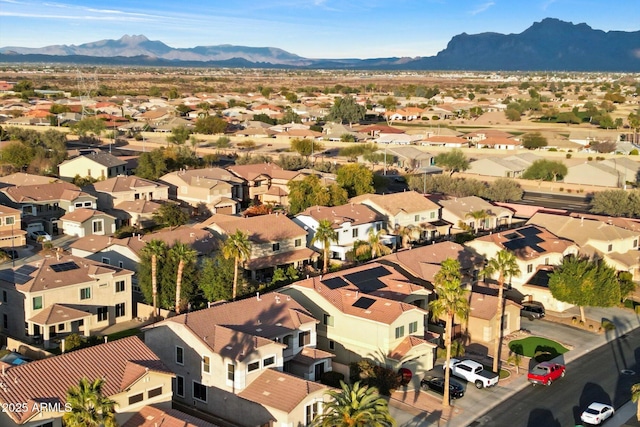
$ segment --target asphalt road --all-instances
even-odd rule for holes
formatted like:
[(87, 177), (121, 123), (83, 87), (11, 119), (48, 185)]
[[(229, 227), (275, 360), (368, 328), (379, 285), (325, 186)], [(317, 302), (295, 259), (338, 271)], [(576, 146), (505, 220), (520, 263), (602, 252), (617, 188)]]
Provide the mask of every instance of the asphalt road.
[(566, 377), (555, 382), (549, 387), (531, 386), (516, 394), (494, 408), (479, 419), (468, 425), (476, 427), (563, 427), (581, 424), (580, 414), (590, 403), (596, 401), (613, 405), (617, 409), (630, 400), (630, 387), (634, 384), (640, 382), (639, 368), (640, 354), (640, 330), (637, 329), (594, 350), (568, 364)]
[(528, 191), (523, 194), (523, 199), (517, 203), (522, 204), (541, 206), (548, 208), (558, 209), (562, 209), (579, 212), (588, 212), (590, 205), (589, 200), (583, 196), (573, 196), (561, 194), (557, 194), (536, 192), (530, 192)]

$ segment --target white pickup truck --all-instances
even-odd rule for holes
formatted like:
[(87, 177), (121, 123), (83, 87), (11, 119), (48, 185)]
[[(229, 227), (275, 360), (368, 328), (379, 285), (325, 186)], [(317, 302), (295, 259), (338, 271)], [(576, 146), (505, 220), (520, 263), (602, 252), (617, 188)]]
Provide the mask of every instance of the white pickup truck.
[(450, 366), (452, 374), (469, 382), (475, 384), (476, 388), (480, 389), (495, 386), (498, 382), (499, 375), (485, 370), (480, 363), (470, 360), (459, 360), (454, 358), (449, 361), (449, 366), (444, 365), (443, 370)]

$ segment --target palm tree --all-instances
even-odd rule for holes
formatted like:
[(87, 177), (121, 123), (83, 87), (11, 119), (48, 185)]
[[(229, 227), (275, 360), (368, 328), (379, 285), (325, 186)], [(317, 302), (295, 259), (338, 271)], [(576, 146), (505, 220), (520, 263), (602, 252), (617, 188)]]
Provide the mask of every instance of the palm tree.
[(329, 253), (329, 247), (331, 242), (338, 242), (338, 236), (337, 232), (333, 229), (333, 225), (331, 221), (327, 219), (323, 219), (319, 221), (319, 224), (311, 241), (311, 245), (317, 242), (321, 244), (323, 249), (323, 273), (327, 273), (329, 263), (328, 259)]
[[(451, 359), (452, 335), (454, 316), (457, 316), (460, 320), (464, 320), (468, 317), (469, 309), (469, 302), (467, 292), (462, 288), (461, 283), (460, 262), (454, 259), (449, 258), (441, 263), (441, 268), (434, 277), (434, 288), (437, 298), (428, 304), (434, 317), (439, 318), (444, 316), (446, 318), (445, 341), (446, 353), (445, 367), (448, 367)], [(450, 369), (445, 369), (445, 380), (443, 402), (443, 407), (447, 408), (450, 406), (449, 397)]]
[(225, 259), (234, 259), (234, 274), (232, 298), (235, 301), (237, 294), (238, 272), (238, 266), (240, 262), (248, 259), (251, 253), (251, 244), (249, 240), (248, 234), (239, 229), (238, 228), (234, 234), (229, 235), (222, 248), (222, 252)]
[(356, 255), (361, 255), (365, 254), (370, 251), (372, 260), (379, 255), (386, 255), (391, 253), (391, 249), (381, 242), (381, 236), (387, 233), (387, 231), (383, 229), (376, 232), (374, 227), (370, 227), (368, 233), (368, 237), (366, 243), (359, 246), (356, 250)]
[(176, 280), (176, 287), (175, 310), (178, 315), (180, 313), (182, 300), (182, 277), (185, 265), (194, 262), (198, 253), (186, 244), (176, 241), (173, 246), (169, 251), (169, 256), (178, 261), (177, 275)]
[(166, 255), (167, 247), (164, 241), (153, 239), (145, 245), (142, 252), (151, 257), (151, 263), (152, 299), (154, 320), (159, 318), (159, 312), (157, 300), (158, 289), (157, 282), (157, 266), (158, 260), (162, 258)]
[(498, 273), (498, 298), (494, 350), (493, 371), (498, 373), (498, 369), (502, 336), (502, 324), (504, 304), (503, 294), (505, 278), (509, 278), (520, 275), (520, 270), (515, 256), (513, 252), (503, 249), (498, 252), (495, 257), (490, 259), (480, 274), (485, 277), (491, 276)]
[(485, 210), (482, 209), (480, 210), (468, 212), (465, 216), (465, 218), (472, 218), (474, 221), (474, 233), (477, 233), (478, 226), (478, 222), (483, 220), (490, 216), (489, 215)]
[(380, 396), (376, 388), (364, 386), (357, 382), (350, 386), (341, 381), (341, 390), (332, 390), (325, 392), (333, 399), (324, 405), (323, 413), (317, 416), (310, 424), (314, 427), (389, 427), (397, 425), (389, 412), (387, 400)]
[(637, 406), (637, 420), (640, 421), (640, 402), (639, 403), (640, 398), (640, 383), (635, 383), (631, 388), (632, 397), (631, 398), (632, 402), (639, 402)]
[(82, 378), (79, 382), (77, 386), (71, 386), (67, 392), (67, 399), (66, 403), (71, 405), (70, 410), (63, 415), (63, 424), (67, 427), (117, 427), (117, 423), (115, 417), (115, 408), (116, 402), (104, 396), (102, 391), (105, 381), (104, 379), (97, 379), (91, 382), (88, 378)]

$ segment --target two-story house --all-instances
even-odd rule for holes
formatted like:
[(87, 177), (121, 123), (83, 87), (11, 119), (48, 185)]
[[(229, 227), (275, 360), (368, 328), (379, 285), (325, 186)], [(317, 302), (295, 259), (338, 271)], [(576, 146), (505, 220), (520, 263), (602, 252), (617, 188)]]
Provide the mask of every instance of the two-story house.
[(244, 181), (223, 168), (205, 168), (201, 169), (182, 170), (169, 173), (160, 178), (161, 182), (169, 186), (169, 195), (171, 199), (183, 201), (193, 207), (197, 213), (204, 213), (209, 212), (213, 213), (236, 214), (240, 209), (240, 204), (243, 200), (243, 189)]
[(141, 200), (145, 200), (149, 201), (156, 200), (169, 200), (169, 187), (161, 183), (137, 177), (132, 175), (128, 176), (121, 175), (101, 181), (96, 182), (89, 186), (85, 190), (96, 195), (98, 199), (98, 207), (101, 209), (112, 209), (119, 206), (123, 202), (131, 202)]
[(431, 291), (413, 283), (393, 268), (377, 263), (370, 263), (365, 265), (299, 281), (282, 288), (281, 292), (291, 296), (317, 318), (322, 320), (317, 329), (317, 348), (334, 353), (333, 369), (348, 376), (349, 364), (365, 358), (373, 359), (377, 363), (397, 369), (404, 366), (419, 376), (434, 367), (437, 344), (431, 343), (427, 331), (428, 312), (418, 306), (425, 306)]
[(386, 218), (385, 228), (391, 232), (398, 232), (404, 228), (411, 228), (417, 231), (417, 239), (424, 241), (432, 240), (442, 235), (448, 234), (449, 224), (440, 220), (440, 206), (414, 190), (400, 193), (392, 193), (383, 195), (373, 194), (366, 194), (349, 199), (353, 203), (367, 205)]
[(44, 341), (45, 348), (53, 345), (52, 340), (71, 333), (76, 333), (88, 336), (110, 325), (132, 320), (132, 289), (131, 279), (134, 272), (83, 258), (65, 255), (45, 259), (0, 271), (0, 287), (2, 303), (0, 309), (3, 330), (7, 334), (21, 340)]
[(241, 217), (219, 214), (214, 215), (197, 226), (208, 229), (222, 241), (239, 230), (247, 234), (251, 249), (249, 258), (243, 263), (242, 268), (249, 272), (252, 280), (262, 280), (272, 276), (275, 267), (286, 267), (291, 265), (299, 269), (309, 264), (315, 264), (319, 254), (306, 246), (307, 240), (307, 231), (283, 214), (274, 214), (249, 217)]
[[(185, 403), (196, 409), (242, 425), (308, 425), (306, 406), (316, 405), (326, 399), (324, 392), (328, 388), (314, 383), (323, 372), (331, 370), (331, 354), (323, 351), (309, 352), (315, 357), (300, 357), (304, 350), (315, 348), (317, 320), (291, 297), (280, 293), (269, 293), (240, 301), (215, 303), (209, 308), (169, 318), (144, 329), (146, 343), (176, 374), (173, 391), (175, 402)], [(283, 373), (282, 370), (303, 373), (302, 378)]]
[(276, 164), (270, 163), (263, 163), (259, 164), (235, 165), (226, 168), (232, 173), (243, 180), (245, 184), (243, 187), (243, 201), (258, 201), (262, 203), (272, 203), (278, 205), (288, 205), (288, 196), (289, 192), (288, 183), (292, 180), (299, 180), (303, 179), (305, 175), (299, 172), (285, 170)]
[(442, 207), (442, 219), (452, 224), (452, 230), (464, 230), (463, 226), (475, 231), (484, 230), (493, 230), (501, 226), (507, 226), (511, 225), (513, 213), (511, 210), (498, 206), (492, 204), (476, 196), (445, 199), (438, 202)]
[(116, 230), (116, 218), (104, 212), (92, 209), (82, 208), (76, 208), (73, 212), (69, 212), (62, 216), (60, 220), (64, 234), (71, 236), (82, 237), (92, 235), (112, 235)]
[(73, 180), (76, 176), (93, 178), (98, 180), (102, 180), (114, 177), (120, 175), (126, 175), (127, 171), (127, 163), (109, 153), (100, 151), (87, 154), (78, 156), (63, 162), (58, 166), (60, 178), (70, 181)]
[[(367, 240), (369, 230), (373, 228), (376, 232), (384, 229), (385, 223), (385, 218), (368, 206), (353, 203), (344, 205), (331, 207), (313, 206), (296, 215), (292, 220), (308, 231), (308, 239), (307, 246), (312, 247), (311, 243), (321, 220), (329, 220), (332, 224), (332, 228), (337, 232), (337, 241), (330, 243), (329, 251), (331, 258), (336, 258), (345, 261), (347, 252), (352, 251), (355, 242), (361, 240)], [(393, 243), (394, 237), (387, 234), (385, 243)], [(313, 246), (319, 250), (323, 250), (321, 242), (314, 242)]]
[(104, 396), (114, 401), (115, 417), (119, 425), (124, 425), (135, 414), (148, 405), (157, 405), (162, 408), (170, 408), (172, 391), (171, 389), (173, 374), (157, 356), (137, 337), (130, 337), (19, 365), (3, 368), (0, 389), (0, 405), (5, 408), (15, 408), (15, 410), (7, 410), (0, 412), (0, 425), (8, 427), (18, 426), (29, 427), (62, 427), (62, 416), (72, 408), (67, 399), (67, 391), (72, 387), (77, 387), (81, 379), (85, 378), (92, 382), (97, 379), (105, 379), (102, 391)]
[(26, 231), (21, 229), (21, 211), (4, 205), (0, 205), (0, 247), (5, 248), (16, 248), (26, 245)]

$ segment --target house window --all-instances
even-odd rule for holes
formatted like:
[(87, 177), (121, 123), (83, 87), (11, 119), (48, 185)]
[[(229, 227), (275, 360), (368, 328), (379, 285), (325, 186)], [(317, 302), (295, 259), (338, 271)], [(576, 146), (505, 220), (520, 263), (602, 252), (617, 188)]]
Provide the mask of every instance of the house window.
[(352, 236), (353, 238), (357, 238), (359, 234), (359, 230), (356, 228), (355, 227), (352, 231)]
[(58, 332), (60, 332), (64, 331), (65, 327), (66, 326), (62, 323), (61, 323), (57, 325)]
[(260, 363), (259, 361), (255, 361), (248, 364), (247, 367), (248, 372), (252, 372), (259, 369), (260, 365)]
[(420, 215), (415, 215), (414, 217), (414, 221), (416, 222), (420, 221)]
[(5, 225), (13, 225), (15, 222), (15, 218), (12, 216), (8, 217), (5, 217)]
[(609, 244), (608, 247), (608, 252), (611, 252), (613, 247), (612, 244)]
[(118, 267), (120, 268), (124, 268), (123, 262), (122, 261), (118, 261)]
[(310, 338), (311, 334), (310, 331), (301, 331), (303, 332), (299, 332), (298, 337), (299, 341), (298, 343), (298, 347), (302, 347), (310, 344)]
[(105, 257), (102, 257), (101, 260), (102, 263), (106, 264), (110, 264), (110, 259)]
[(183, 347), (177, 346), (176, 347), (175, 356), (175, 360), (176, 364), (183, 365), (184, 365), (184, 351)]
[(636, 238), (633, 242), (633, 246), (635, 249), (638, 245), (638, 241)]
[(8, 318), (7, 314), (3, 314), (3, 327), (4, 329), (8, 329)]
[(395, 337), (396, 339), (400, 338), (404, 336), (404, 326), (398, 326), (400, 327), (396, 327), (395, 332)]
[(107, 320), (108, 314), (108, 307), (106, 306), (102, 306), (104, 307), (98, 307), (97, 312), (97, 320), (100, 321), (98, 322)]
[(128, 400), (128, 404), (131, 405), (143, 401), (143, 393), (138, 393), (138, 394), (131, 396), (129, 396)]
[(436, 212), (432, 212), (434, 211), (430, 212), (430, 219), (435, 219), (436, 217)]
[(207, 389), (204, 385), (194, 381), (193, 384), (193, 398), (195, 399), (206, 403), (207, 401)]
[(323, 316), (323, 323), (324, 325), (333, 327), (334, 325), (334, 317), (330, 316), (330, 315), (325, 313)]
[(176, 386), (175, 391), (176, 395), (180, 397), (184, 397), (184, 378), (181, 376), (176, 376), (175, 382)]
[(382, 226), (379, 222), (375, 227), (376, 231), (380, 231), (382, 228)]
[(305, 425), (309, 425), (320, 412), (321, 410), (321, 401), (317, 401), (305, 406)]
[(233, 364), (227, 364), (227, 380), (233, 382), (235, 379), (235, 365)]
[(91, 297), (91, 288), (89, 287), (85, 288), (80, 289), (80, 300), (84, 300), (92, 298)]
[(93, 233), (102, 233), (103, 231), (103, 220), (95, 220), (92, 222), (93, 228)]
[(92, 207), (92, 202), (90, 201), (84, 202), (84, 207), (90, 207), (88, 208)]
[(409, 323), (409, 334), (412, 334), (417, 332), (418, 328), (418, 322), (416, 321)]
[(156, 388), (148, 391), (148, 399), (159, 396), (162, 394), (162, 386)]
[(7, 292), (8, 291), (4, 290), (2, 292), (2, 300), (4, 303), (8, 302), (8, 297)]
[(203, 356), (202, 361), (202, 369), (204, 373), (210, 373), (210, 357), (208, 356)]
[(272, 246), (272, 250), (275, 252), (280, 250), (280, 244), (278, 243), (273, 243)]
[(134, 193), (134, 200), (139, 200), (140, 198), (140, 194), (136, 193), (135, 195)]
[(302, 246), (302, 239), (295, 239), (294, 245), (295, 247), (299, 247)]
[(115, 316), (116, 318), (125, 316), (125, 303), (120, 303), (115, 305)]
[(81, 203), (76, 203), (74, 204), (75, 208), (80, 208), (82, 207), (82, 203), (80, 202)]
[(290, 348), (291, 344), (292, 335), (288, 335), (283, 338), (283, 343), (286, 347), (286, 349)]
[(125, 281), (123, 280), (121, 281), (116, 281), (115, 284), (115, 291), (116, 293), (125, 291)]
[(43, 304), (42, 299), (44, 297), (40, 296), (36, 296), (38, 297), (34, 297), (32, 301), (33, 310), (43, 309), (42, 308)]
[(527, 267), (527, 273), (532, 273), (533, 271), (533, 266), (532, 264), (528, 264)]
[(264, 359), (263, 360), (263, 367), (267, 367), (275, 364), (275, 356), (271, 356)]

